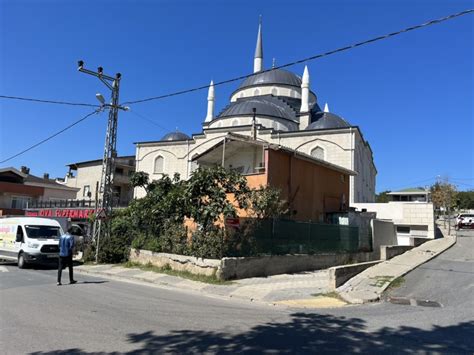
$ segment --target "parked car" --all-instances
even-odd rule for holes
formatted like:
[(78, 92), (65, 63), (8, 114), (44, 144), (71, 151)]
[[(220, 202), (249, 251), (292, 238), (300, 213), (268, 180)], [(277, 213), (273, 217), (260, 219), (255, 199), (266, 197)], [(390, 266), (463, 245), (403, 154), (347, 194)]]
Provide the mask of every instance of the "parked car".
[(469, 214), (461, 213), (463, 214), (458, 214), (458, 216), (456, 218), (456, 227), (457, 229), (468, 228), (474, 228), (474, 214)]

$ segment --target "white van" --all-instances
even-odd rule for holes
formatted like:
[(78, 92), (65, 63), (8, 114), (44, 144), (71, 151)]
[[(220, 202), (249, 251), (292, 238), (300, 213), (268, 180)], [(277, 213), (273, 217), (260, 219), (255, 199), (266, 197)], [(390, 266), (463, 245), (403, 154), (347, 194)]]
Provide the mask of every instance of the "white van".
[(31, 263), (41, 263), (57, 261), (59, 253), (59, 237), (63, 234), (63, 230), (58, 222), (52, 219), (32, 217), (7, 217), (5, 218), (0, 218), (0, 258), (12, 260), (18, 260), (18, 268), (24, 268)]

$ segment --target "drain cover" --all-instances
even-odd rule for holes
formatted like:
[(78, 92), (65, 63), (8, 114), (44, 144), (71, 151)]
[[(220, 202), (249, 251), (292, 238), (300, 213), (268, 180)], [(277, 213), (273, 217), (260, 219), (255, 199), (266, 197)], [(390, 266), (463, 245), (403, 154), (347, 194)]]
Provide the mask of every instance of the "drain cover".
[(410, 305), (410, 299), (397, 297), (390, 297), (389, 300), (390, 303), (400, 305)]
[(441, 307), (441, 304), (435, 301), (427, 300), (416, 300), (416, 301), (417, 306), (428, 307)]

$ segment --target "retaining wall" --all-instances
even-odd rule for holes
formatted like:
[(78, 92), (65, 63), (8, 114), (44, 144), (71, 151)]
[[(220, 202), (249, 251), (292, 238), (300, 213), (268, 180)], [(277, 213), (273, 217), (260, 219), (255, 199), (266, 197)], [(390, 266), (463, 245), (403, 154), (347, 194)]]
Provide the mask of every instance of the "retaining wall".
[(380, 247), (380, 259), (382, 260), (386, 260), (390, 259), (407, 251), (413, 248), (415, 246), (405, 246), (389, 245), (385, 245)]
[(374, 253), (354, 253), (302, 255), (263, 256), (259, 257), (237, 257), (218, 259), (204, 259), (188, 256), (164, 253), (156, 253), (149, 251), (132, 249), (130, 255), (130, 261), (142, 264), (150, 263), (159, 267), (163, 267), (168, 266), (175, 270), (210, 276), (214, 275), (220, 279), (226, 280), (246, 278), (316, 270), (344, 264), (365, 262), (374, 260)]

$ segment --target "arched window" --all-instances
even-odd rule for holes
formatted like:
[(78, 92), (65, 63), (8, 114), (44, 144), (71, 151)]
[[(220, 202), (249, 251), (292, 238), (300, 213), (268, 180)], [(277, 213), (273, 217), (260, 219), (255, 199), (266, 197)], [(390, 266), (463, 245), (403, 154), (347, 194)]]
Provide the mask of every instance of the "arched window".
[(190, 170), (192, 170), (189, 172), (193, 173), (196, 169), (197, 170), (199, 166), (197, 162), (197, 161), (193, 160), (199, 155), (197, 153), (193, 155), (191, 159), (191, 166)]
[(318, 146), (311, 150), (311, 156), (318, 159), (323, 160), (325, 159), (325, 153), (324, 149)]
[(157, 174), (162, 174), (164, 171), (164, 158), (161, 156), (159, 156), (155, 158), (154, 165), (154, 173)]
[(236, 119), (232, 121), (232, 126), (238, 126), (239, 125), (239, 121)]
[(296, 98), (297, 96), (297, 92), (295, 90), (291, 90), (291, 97)]
[(274, 130), (278, 130), (278, 124), (275, 120), (274, 122), (273, 120), (272, 127)]
[(222, 127), (222, 123), (220, 120), (216, 125), (217, 128)]
[(278, 89), (276, 88), (272, 88), (271, 93), (273, 96), (278, 96)]
[(253, 95), (256, 96), (260, 95), (260, 90), (259, 89), (255, 89)]
[(244, 92), (241, 92), (239, 96), (239, 98), (243, 98), (244, 96)]

